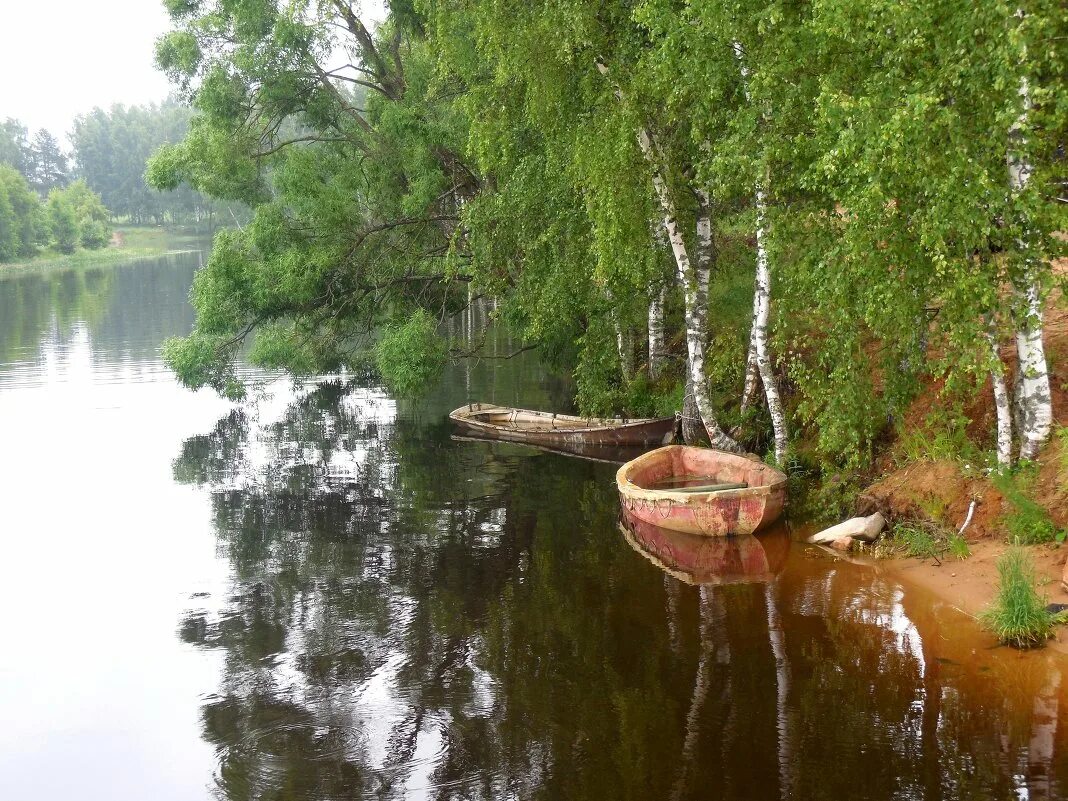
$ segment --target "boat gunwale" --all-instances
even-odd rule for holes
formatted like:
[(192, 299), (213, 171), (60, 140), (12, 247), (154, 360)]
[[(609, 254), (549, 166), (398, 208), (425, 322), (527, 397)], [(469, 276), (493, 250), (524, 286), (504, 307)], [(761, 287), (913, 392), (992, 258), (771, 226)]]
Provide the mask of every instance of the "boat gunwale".
[(783, 472), (761, 461), (737, 454), (710, 448), (697, 448), (699, 450), (735, 459), (751, 461), (770, 471), (775, 477), (771, 483), (750, 487), (702, 492), (687, 492), (665, 489), (650, 489), (639, 486), (631, 480), (630, 475), (635, 469), (644, 467), (647, 462), (653, 461), (664, 456), (664, 452), (670, 449), (694, 447), (674, 444), (660, 447), (639, 456), (621, 466), (616, 473), (617, 490), (626, 497), (634, 500), (657, 501), (668, 501), (685, 506), (722, 498), (767, 496), (787, 482), (788, 478)]
[[(449, 418), (456, 422), (493, 431), (526, 432), (541, 434), (582, 434), (638, 427), (674, 421), (673, 417), (649, 418), (592, 418), (511, 407), (477, 403), (467, 404), (450, 412)], [(550, 420), (575, 421), (588, 424), (583, 427), (537, 429), (494, 423), (477, 419), (474, 415), (494, 412), (515, 413), (523, 413)], [(588, 425), (596, 422), (599, 425)]]

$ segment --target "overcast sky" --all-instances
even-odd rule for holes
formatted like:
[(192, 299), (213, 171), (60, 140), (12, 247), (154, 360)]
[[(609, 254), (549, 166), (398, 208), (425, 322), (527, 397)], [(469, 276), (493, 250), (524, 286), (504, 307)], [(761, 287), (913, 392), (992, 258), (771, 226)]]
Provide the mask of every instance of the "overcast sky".
[[(142, 104), (164, 100), (171, 88), (165, 77), (154, 69), (154, 40), (171, 27), (160, 0), (0, 0), (0, 118), (17, 117), (32, 130), (45, 126), (64, 141), (74, 117), (99, 106)], [(371, 18), (381, 17), (381, 0), (370, 0), (363, 5)]]
[(167, 79), (153, 68), (154, 39), (169, 29), (169, 20), (159, 0), (0, 0), (0, 118), (16, 117), (32, 129), (46, 127), (61, 137), (70, 129), (73, 117), (97, 106), (159, 102), (170, 92)]

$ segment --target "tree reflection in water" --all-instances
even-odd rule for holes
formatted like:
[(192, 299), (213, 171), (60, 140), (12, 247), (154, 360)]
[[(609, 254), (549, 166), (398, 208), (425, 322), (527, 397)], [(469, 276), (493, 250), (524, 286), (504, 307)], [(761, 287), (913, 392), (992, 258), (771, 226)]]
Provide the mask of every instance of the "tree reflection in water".
[[(1063, 719), (1063, 683), (1047, 669), (1033, 679), (1046, 701), (1005, 695), (997, 668), (964, 667), (917, 629), (895, 584), (791, 550), (787, 570), (762, 582), (692, 587), (666, 577), (625, 544), (617, 530), (613, 467), (505, 446), (452, 441), (440, 415), (405, 411), (376, 391), (330, 382), (306, 387), (287, 402), (264, 401), (233, 411), (207, 435), (187, 440), (173, 467), (177, 480), (210, 489), (219, 547), (232, 565), (232, 590), (225, 599), (196, 599), (179, 628), (183, 640), (223, 652), (226, 664), (217, 694), (203, 704), (204, 736), (218, 749), (217, 794), (228, 799), (426, 798), (445, 799), (949, 798), (1005, 797), (1035, 775), (1053, 798), (1065, 787)], [(918, 621), (936, 632), (939, 620)]]

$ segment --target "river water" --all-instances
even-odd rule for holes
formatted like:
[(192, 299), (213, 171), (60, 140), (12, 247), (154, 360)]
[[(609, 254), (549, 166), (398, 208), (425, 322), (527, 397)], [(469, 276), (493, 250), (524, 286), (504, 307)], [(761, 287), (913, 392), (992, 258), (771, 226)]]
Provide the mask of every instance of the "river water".
[(249, 369), (250, 398), (239, 404), (179, 388), (158, 357), (161, 340), (190, 330), (188, 288), (202, 255), (195, 253), (95, 269), (0, 274), (0, 592), (5, 613), (0, 648), (0, 799), (576, 799), (1036, 799), (1068, 796), (1068, 684), (1062, 656), (997, 648), (968, 618), (871, 567), (852, 565), (792, 541), (785, 527), (754, 541), (701, 543), (619, 526), (612, 466), (512, 446), (451, 439), (446, 413), (471, 398), (539, 408), (562, 408), (569, 392), (527, 356), (450, 368), (440, 385), (419, 403), (397, 402), (379, 387), (331, 378), (297, 384)]

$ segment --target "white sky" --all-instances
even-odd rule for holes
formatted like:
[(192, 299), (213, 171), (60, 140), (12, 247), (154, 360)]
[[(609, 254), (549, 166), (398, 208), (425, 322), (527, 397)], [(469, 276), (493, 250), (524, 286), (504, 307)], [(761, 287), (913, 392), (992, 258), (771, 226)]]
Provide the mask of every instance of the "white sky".
[[(154, 69), (154, 41), (170, 29), (170, 21), (160, 0), (0, 0), (0, 119), (16, 117), (33, 130), (44, 126), (64, 141), (75, 116), (98, 106), (107, 107), (117, 102), (129, 105), (163, 101), (171, 88), (165, 77)], [(364, 18), (381, 19), (382, 0), (364, 0)]]
[(165, 77), (154, 69), (154, 39), (169, 30), (169, 19), (159, 0), (0, 0), (0, 118), (17, 117), (32, 130), (44, 126), (63, 139), (75, 116), (98, 106), (107, 107), (114, 103), (135, 104), (158, 102), (166, 97), (171, 87)]

